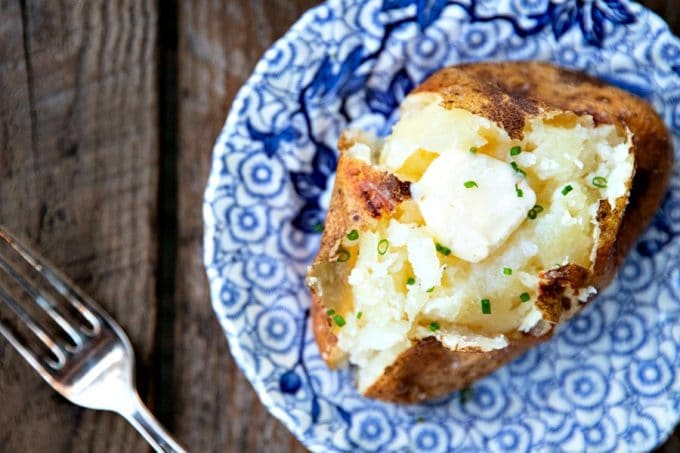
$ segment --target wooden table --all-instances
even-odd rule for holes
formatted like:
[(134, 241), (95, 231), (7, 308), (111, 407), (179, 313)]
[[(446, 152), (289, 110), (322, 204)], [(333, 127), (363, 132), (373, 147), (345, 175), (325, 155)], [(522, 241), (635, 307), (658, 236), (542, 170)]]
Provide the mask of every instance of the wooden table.
[[(201, 258), (201, 199), (209, 167), (211, 148), (235, 94), (264, 50), (316, 1), (310, 0), (207, 0), (183, 1), (120, 0), (0, 0), (0, 222), (31, 241), (108, 309), (129, 334), (138, 356), (137, 378), (142, 398), (191, 451), (305, 451), (283, 426), (266, 412), (228, 353), (226, 341), (211, 310)], [(147, 451), (145, 443), (119, 416), (74, 408), (46, 386), (4, 341), (0, 341), (0, 452), (114, 452)], [(679, 32), (680, 13), (674, 0), (643, 1), (664, 17)], [(660, 451), (680, 451), (680, 431)]]

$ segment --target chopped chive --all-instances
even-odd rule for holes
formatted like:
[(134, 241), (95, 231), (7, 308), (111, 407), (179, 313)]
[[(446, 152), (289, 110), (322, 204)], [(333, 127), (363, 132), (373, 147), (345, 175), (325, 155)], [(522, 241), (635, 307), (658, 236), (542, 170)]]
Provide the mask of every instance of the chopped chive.
[(464, 184), (465, 188), (473, 188), (473, 187), (477, 188), (478, 186), (476, 182), (471, 180), (470, 181), (466, 181)]
[(440, 329), (440, 325), (438, 322), (434, 321), (429, 324), (429, 329), (433, 332), (437, 331)]
[(602, 188), (607, 188), (607, 179), (601, 176), (597, 176), (592, 179), (592, 183), (595, 187)]
[(536, 219), (537, 215), (545, 209), (540, 205), (536, 204), (533, 208), (528, 211), (527, 216), (530, 219)]
[(340, 262), (345, 262), (349, 260), (350, 256), (350, 252), (344, 249), (339, 249), (337, 252), (337, 261)]
[(416, 418), (416, 423), (423, 423), (425, 420), (425, 418), (421, 416), (420, 416)]
[(522, 302), (526, 302), (530, 300), (530, 295), (526, 292), (525, 292), (520, 295), (520, 299)]
[(490, 301), (487, 299), (482, 299), (481, 302), (481, 309), (483, 314), (491, 314), (491, 308)]
[(563, 196), (565, 196), (574, 189), (573, 188), (571, 185), (566, 185), (562, 190), (561, 192)]
[(415, 278), (413, 277), (409, 277), (406, 282), (407, 285), (414, 285), (415, 283)]
[(517, 184), (515, 184), (515, 186), (516, 194), (518, 198), (522, 198), (523, 196), (523, 190), (519, 188)]
[(434, 291), (435, 287), (432, 287), (426, 290), (427, 293), (432, 293)]
[(360, 310), (356, 315), (356, 319), (358, 320), (362, 318), (363, 314), (362, 310), (361, 312)]
[(460, 402), (461, 404), (465, 404), (466, 403), (472, 399), (472, 389), (468, 387), (461, 389), (459, 395)]
[(327, 315), (329, 316), (333, 316), (335, 314), (335, 310), (333, 309), (328, 309), (327, 311)]
[(338, 327), (341, 327), (345, 325), (346, 323), (345, 319), (340, 315), (335, 314), (337, 315), (333, 316), (333, 320)]
[(324, 224), (322, 223), (318, 223), (313, 226), (313, 231), (317, 233), (323, 232), (324, 228)]
[(358, 239), (359, 235), (358, 231), (355, 229), (353, 229), (347, 236), (348, 239), (353, 241)]
[(387, 239), (384, 239), (380, 240), (377, 246), (377, 250), (380, 255), (384, 255), (387, 251), (389, 247), (389, 242)]
[(516, 162), (512, 161), (510, 164), (514, 171), (524, 177), (526, 176), (526, 172), (518, 166)]
[(507, 267), (504, 267), (503, 270), (503, 274), (506, 275), (512, 275), (512, 269)]
[(436, 251), (444, 255), (445, 256), (449, 256), (451, 253), (451, 249), (445, 246), (444, 246), (437, 242), (436, 244), (435, 242)]
[(478, 150), (478, 148), (474, 146), (473, 146), (474, 147), (470, 147), (469, 151), (471, 152), (469, 153), (476, 154)]
[(510, 155), (513, 156), (519, 155), (522, 151), (521, 147), (519, 146), (515, 146), (510, 149)]

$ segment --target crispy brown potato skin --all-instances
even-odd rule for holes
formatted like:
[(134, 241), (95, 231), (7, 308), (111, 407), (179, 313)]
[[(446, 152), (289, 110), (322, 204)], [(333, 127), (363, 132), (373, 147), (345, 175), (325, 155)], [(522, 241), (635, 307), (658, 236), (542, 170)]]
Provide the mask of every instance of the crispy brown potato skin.
[[(646, 227), (661, 203), (671, 175), (673, 161), (671, 139), (661, 119), (647, 103), (633, 95), (586, 75), (538, 62), (513, 62), (509, 63), (475, 63), (441, 69), (413, 91), (442, 94), (446, 108), (462, 108), (495, 121), (513, 138), (521, 138), (526, 123), (530, 118), (552, 112), (572, 112), (578, 115), (589, 114), (600, 124), (611, 124), (632, 130), (636, 170), (629, 199), (620, 198), (612, 211), (607, 203), (602, 203), (597, 217), (601, 230), (600, 242), (592, 272), (572, 264), (542, 272), (538, 302), (552, 324), (559, 323), (582, 308), (568, 306), (564, 296), (569, 286), (575, 289), (591, 285), (601, 290), (609, 284), (639, 235)], [(433, 398), (465, 387), (552, 335), (552, 328), (542, 328), (527, 334), (517, 332), (505, 349), (488, 352), (450, 351), (433, 337), (419, 341), (401, 355), (366, 392), (366, 396), (394, 402), (409, 403)], [(343, 153), (351, 144), (344, 135), (339, 142), (340, 156), (337, 176), (320, 251), (310, 271), (309, 276), (318, 276), (334, 254), (343, 235), (352, 228), (367, 229), (381, 216), (388, 216), (399, 201), (409, 197), (408, 186), (393, 176), (377, 170)], [(320, 286), (312, 285), (312, 319), (315, 336), (322, 354), (331, 367), (337, 365), (343, 358), (335, 347), (336, 341), (323, 306), (323, 295)]]
[[(342, 152), (353, 144), (342, 135), (339, 145), (341, 153), (337, 168), (335, 185), (333, 189), (320, 249), (308, 274), (310, 276), (324, 276), (335, 282), (347, 281), (346, 266), (331, 265), (336, 260), (335, 253), (342, 238), (352, 229), (363, 230), (375, 225), (379, 218), (388, 216), (402, 200), (410, 197), (409, 183), (403, 182), (391, 174), (379, 171), (362, 161), (348, 157)], [(334, 347), (337, 341), (331, 329), (331, 322), (322, 303), (321, 285), (311, 285), (312, 302), (311, 307), (311, 315), (313, 331), (322, 356), (330, 366), (334, 367), (344, 358)]]
[(451, 351), (433, 337), (425, 338), (400, 355), (394, 363), (388, 367), (378, 381), (365, 392), (365, 396), (398, 403), (411, 403), (430, 399), (448, 394), (455, 390), (466, 388), (473, 382), (512, 360), (531, 347), (550, 338), (551, 334), (538, 337), (518, 334), (516, 338), (511, 339), (509, 346), (503, 349), (486, 352), (466, 351)]

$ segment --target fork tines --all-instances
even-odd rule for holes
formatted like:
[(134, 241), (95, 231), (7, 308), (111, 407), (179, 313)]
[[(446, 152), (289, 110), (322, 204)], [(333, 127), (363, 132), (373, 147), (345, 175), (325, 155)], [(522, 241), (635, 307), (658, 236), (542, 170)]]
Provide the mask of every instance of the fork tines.
[[(66, 354), (77, 353), (84, 341), (84, 336), (95, 336), (101, 326), (99, 317), (88, 307), (84, 305), (84, 297), (73, 284), (36, 252), (18, 240), (0, 226), (0, 299), (11, 311), (14, 323), (4, 319), (0, 321), (0, 332), (21, 354), (31, 365), (44, 375), (44, 365), (56, 371), (62, 368), (66, 361)], [(30, 341), (31, 336), (39, 341)]]

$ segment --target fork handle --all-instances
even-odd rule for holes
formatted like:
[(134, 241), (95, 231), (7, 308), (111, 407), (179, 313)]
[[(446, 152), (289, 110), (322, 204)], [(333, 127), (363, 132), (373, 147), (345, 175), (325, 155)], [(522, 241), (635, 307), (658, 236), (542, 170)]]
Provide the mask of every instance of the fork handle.
[(146, 407), (137, 394), (135, 395), (133, 404), (129, 411), (121, 414), (144, 438), (155, 451), (159, 453), (186, 453), (186, 450), (175, 441)]

